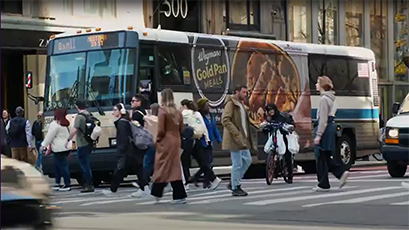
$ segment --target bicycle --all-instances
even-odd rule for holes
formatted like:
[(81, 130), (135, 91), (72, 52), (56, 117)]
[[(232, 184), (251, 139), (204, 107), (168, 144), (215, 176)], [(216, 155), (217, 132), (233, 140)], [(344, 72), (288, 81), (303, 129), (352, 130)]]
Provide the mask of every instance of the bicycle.
[[(278, 147), (277, 138), (277, 131), (283, 131), (289, 133), (293, 132), (294, 126), (286, 124), (280, 123), (269, 123), (262, 129), (268, 131), (269, 135), (268, 138), (272, 138), (272, 147), (271, 145), (266, 153), (267, 154), (266, 163), (266, 181), (267, 185), (271, 185), (274, 179), (279, 177), (277, 176), (282, 176), (286, 183), (292, 183), (292, 177), (289, 170), (293, 170), (293, 168), (287, 165), (293, 165), (294, 159), (293, 154), (287, 151), (285, 154), (281, 155), (277, 152)], [(287, 154), (290, 154), (291, 162), (293, 164), (288, 164), (288, 158)]]

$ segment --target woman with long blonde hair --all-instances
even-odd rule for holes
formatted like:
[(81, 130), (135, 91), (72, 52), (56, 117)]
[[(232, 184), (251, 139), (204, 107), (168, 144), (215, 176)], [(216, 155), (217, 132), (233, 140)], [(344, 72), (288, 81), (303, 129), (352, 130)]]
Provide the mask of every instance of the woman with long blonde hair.
[(182, 180), (182, 173), (180, 159), (180, 145), (181, 147), (180, 133), (183, 127), (183, 121), (181, 113), (177, 109), (174, 100), (173, 91), (170, 89), (164, 89), (161, 93), (161, 107), (159, 108), (158, 119), (158, 131), (156, 139), (156, 151), (154, 167), (153, 182), (151, 193), (158, 201), (162, 198), (164, 189), (169, 182), (173, 189), (173, 199), (175, 203), (180, 204), (186, 203), (186, 199), (187, 195)]

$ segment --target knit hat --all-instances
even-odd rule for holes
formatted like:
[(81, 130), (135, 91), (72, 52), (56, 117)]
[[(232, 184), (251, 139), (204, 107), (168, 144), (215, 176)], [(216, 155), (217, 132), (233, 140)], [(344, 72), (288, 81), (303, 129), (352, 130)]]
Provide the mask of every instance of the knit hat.
[(206, 98), (203, 98), (199, 99), (196, 103), (199, 109), (203, 108), (204, 106), (208, 101)]

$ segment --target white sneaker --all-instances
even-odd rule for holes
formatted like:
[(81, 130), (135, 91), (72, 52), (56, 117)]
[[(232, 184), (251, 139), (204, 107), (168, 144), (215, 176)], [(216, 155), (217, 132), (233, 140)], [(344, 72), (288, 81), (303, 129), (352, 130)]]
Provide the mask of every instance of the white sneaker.
[(345, 187), (343, 186), (346, 184), (349, 174), (348, 170), (347, 172), (346, 170), (342, 175), (339, 182), (339, 188)]
[(218, 177), (216, 177), (216, 178), (212, 183), (210, 189), (214, 190), (219, 186), (222, 181), (223, 180)]
[(187, 184), (183, 187), (185, 187), (186, 192), (190, 190), (189, 185), (190, 184)]
[(173, 200), (173, 204), (186, 204), (186, 198), (181, 199)]
[(329, 188), (325, 188), (325, 189), (317, 186), (312, 189), (314, 192), (328, 192), (331, 190)]
[(116, 195), (116, 193), (115, 193), (110, 190), (104, 189), (103, 191), (102, 189), (102, 194), (106, 196), (111, 197)]
[(150, 191), (149, 186), (145, 186), (144, 190), (139, 189), (138, 191), (131, 194), (132, 197), (137, 198), (145, 198), (150, 196)]
[(401, 185), (402, 187), (409, 190), (409, 183), (402, 182)]
[(57, 191), (68, 192), (66, 191), (71, 191), (71, 187), (69, 186), (64, 186), (58, 189), (60, 190)]

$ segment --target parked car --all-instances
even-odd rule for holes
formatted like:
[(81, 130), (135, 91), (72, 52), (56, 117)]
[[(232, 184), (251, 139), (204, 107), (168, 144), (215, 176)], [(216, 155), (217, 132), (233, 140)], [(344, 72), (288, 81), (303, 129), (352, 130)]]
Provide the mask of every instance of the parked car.
[(407, 166), (409, 165), (409, 93), (402, 103), (395, 103), (393, 106), (393, 112), (396, 116), (388, 120), (385, 127), (385, 131), (383, 137), (381, 150), (383, 157), (387, 162), (388, 171), (391, 177), (404, 177), (407, 170)]

